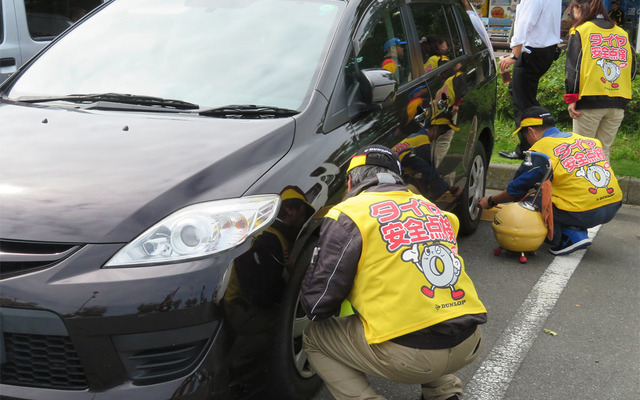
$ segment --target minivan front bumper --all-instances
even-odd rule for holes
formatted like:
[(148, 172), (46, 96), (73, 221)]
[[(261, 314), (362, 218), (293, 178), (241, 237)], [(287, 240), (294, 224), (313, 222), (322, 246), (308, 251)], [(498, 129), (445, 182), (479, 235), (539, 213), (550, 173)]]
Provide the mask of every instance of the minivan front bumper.
[(233, 255), (229, 252), (190, 262), (131, 268), (100, 268), (122, 244), (92, 244), (77, 246), (78, 250), (52, 265), (22, 271), (14, 269), (10, 277), (3, 276), (0, 302), (2, 362), (0, 391), (3, 397), (21, 399), (107, 399), (111, 398), (168, 399), (210, 398), (213, 393), (225, 391), (226, 385), (226, 363), (228, 340), (220, 303), (228, 278), (228, 271)]

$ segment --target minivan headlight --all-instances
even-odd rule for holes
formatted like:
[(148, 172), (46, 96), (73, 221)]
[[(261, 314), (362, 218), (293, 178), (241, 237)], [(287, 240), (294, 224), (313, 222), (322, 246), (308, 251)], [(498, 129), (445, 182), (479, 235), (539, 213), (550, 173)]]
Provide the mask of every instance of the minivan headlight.
[(181, 261), (208, 256), (240, 245), (247, 237), (260, 231), (270, 225), (276, 216), (280, 205), (280, 197), (276, 195), (260, 195), (234, 199), (215, 201), (192, 205), (175, 212), (153, 226), (124, 247), (105, 264), (106, 267), (113, 267), (146, 264), (154, 264)]

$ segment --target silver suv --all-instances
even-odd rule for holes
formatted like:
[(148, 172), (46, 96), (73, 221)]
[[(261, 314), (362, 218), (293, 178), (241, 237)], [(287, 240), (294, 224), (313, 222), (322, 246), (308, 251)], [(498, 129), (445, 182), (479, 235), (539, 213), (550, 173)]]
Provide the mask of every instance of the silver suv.
[(62, 0), (54, 1), (12, 0), (0, 0), (0, 83), (4, 80), (25, 62), (51, 42), (53, 39), (94, 8), (103, 3), (104, 0)]

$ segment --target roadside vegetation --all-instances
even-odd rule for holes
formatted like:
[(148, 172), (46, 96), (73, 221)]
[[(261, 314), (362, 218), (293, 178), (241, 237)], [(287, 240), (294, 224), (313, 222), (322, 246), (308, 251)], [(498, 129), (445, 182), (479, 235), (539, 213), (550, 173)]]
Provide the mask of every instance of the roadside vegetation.
[[(633, 95), (625, 114), (625, 118), (618, 132), (610, 153), (610, 160), (615, 173), (618, 177), (625, 176), (640, 178), (640, 76), (637, 76), (632, 85)], [(539, 86), (538, 101), (558, 119), (558, 128), (567, 131), (571, 131), (572, 125), (563, 97), (565, 92), (564, 85), (564, 72), (565, 58), (564, 54), (555, 61), (549, 71), (542, 78)], [(497, 103), (495, 146), (491, 162), (502, 163), (520, 163), (520, 160), (509, 160), (499, 156), (497, 151), (513, 151), (517, 143), (517, 138), (510, 135), (515, 129), (511, 99), (508, 93), (507, 86), (498, 77)]]

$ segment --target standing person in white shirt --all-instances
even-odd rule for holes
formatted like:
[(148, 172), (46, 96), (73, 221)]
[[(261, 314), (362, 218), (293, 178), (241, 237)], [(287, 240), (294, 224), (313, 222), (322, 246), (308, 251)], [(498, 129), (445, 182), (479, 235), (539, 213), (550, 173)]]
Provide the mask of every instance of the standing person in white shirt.
[[(532, 106), (539, 106), (537, 99), (537, 91), (540, 78), (546, 73), (554, 61), (559, 55), (558, 43), (562, 42), (560, 31), (561, 27), (562, 0), (522, 0), (516, 9), (516, 13), (512, 39), (510, 45), (512, 51), (510, 55), (501, 59), (498, 66), (503, 73), (513, 64), (512, 82), (509, 83), (509, 92), (512, 99), (516, 128), (520, 126), (521, 115), (524, 110)], [(529, 146), (521, 141), (513, 152), (499, 152), (500, 156), (512, 159), (524, 159), (523, 153)]]

